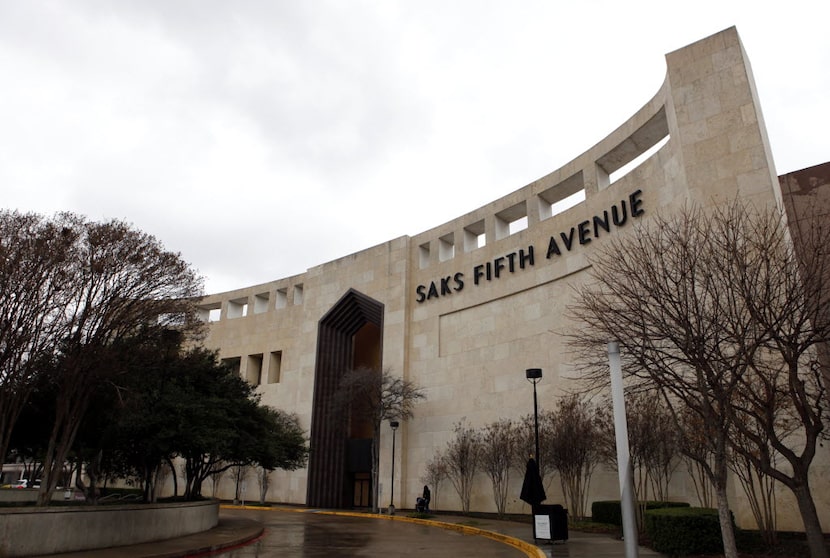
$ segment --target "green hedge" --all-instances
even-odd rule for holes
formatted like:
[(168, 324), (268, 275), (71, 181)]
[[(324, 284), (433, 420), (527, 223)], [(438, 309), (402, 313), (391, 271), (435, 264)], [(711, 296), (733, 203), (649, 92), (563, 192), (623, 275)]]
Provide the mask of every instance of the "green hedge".
[[(613, 500), (611, 501), (597, 501), (592, 503), (592, 521), (602, 523), (617, 525), (622, 525), (621, 504), (619, 500)], [(647, 501), (645, 504), (645, 510), (683, 507), (688, 508), (689, 504), (685, 502), (651, 501)]]
[(700, 554), (719, 553), (723, 552), (722, 538), (717, 509), (708, 508), (673, 508), (655, 509), (646, 511), (644, 518), (646, 536), (648, 537), (654, 550), (673, 556), (682, 556), (692, 554)]
[(615, 525), (622, 525), (621, 505), (620, 501), (596, 501), (592, 503), (591, 510), (592, 521), (600, 523), (603, 523)]

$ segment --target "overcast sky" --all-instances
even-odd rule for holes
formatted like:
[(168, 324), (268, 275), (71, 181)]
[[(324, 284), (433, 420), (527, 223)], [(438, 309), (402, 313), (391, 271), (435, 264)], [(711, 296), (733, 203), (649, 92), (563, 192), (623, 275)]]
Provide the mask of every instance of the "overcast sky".
[(497, 199), (560, 167), (610, 133), (655, 94), (665, 77), (665, 54), (735, 24), (752, 65), (779, 175), (830, 160), (827, 137), (830, 124), (830, 2), (794, 0), (786, 2), (689, 0), (685, 2), (520, 0), (226, 1), (0, 0), (0, 186), (5, 208), (48, 214), (67, 209), (96, 220), (120, 218), (155, 236), (206, 276), (206, 292), (219, 292), (282, 278), (402, 235), (414, 235)]

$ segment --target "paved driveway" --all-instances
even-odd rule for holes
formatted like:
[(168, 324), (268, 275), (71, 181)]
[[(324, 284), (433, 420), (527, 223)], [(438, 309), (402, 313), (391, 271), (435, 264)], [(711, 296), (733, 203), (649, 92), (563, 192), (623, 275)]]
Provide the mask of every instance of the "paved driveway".
[(453, 558), (461, 556), (472, 556), (476, 558), (523, 558), (528, 555), (522, 550), (501, 542), (481, 536), (466, 534), (438, 527), (399, 521), (324, 514), (262, 510), (222, 510), (222, 514), (253, 519), (265, 525), (265, 534), (258, 542), (214, 556), (239, 558), (294, 557), (312, 558), (323, 557), (394, 557)]

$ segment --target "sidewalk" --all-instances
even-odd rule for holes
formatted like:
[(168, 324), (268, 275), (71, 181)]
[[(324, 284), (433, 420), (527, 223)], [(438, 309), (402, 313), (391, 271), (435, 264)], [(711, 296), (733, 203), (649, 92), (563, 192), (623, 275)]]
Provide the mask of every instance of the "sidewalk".
[[(529, 523), (491, 519), (479, 519), (460, 516), (450, 516), (440, 515), (436, 518), (438, 523), (470, 525), (479, 530), (502, 534), (523, 542), (537, 549), (537, 553), (527, 556), (581, 558), (625, 558), (625, 546), (623, 541), (613, 536), (606, 534), (586, 533), (569, 530), (567, 541), (556, 541), (552, 544), (547, 541), (533, 539), (533, 526)], [(638, 556), (642, 558), (661, 558), (665, 556), (641, 545), (638, 549)]]

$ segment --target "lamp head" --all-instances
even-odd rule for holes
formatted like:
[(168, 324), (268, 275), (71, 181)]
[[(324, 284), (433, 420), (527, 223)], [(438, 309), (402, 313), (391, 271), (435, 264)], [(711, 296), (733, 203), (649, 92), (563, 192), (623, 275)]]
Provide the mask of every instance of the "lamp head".
[(390, 421), (390, 427), (394, 430), (395, 430), (399, 427), (399, 423), (397, 420), (394, 420)]
[(542, 378), (542, 368), (530, 368), (526, 370), (526, 378), (531, 381), (538, 380)]

